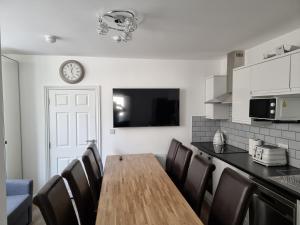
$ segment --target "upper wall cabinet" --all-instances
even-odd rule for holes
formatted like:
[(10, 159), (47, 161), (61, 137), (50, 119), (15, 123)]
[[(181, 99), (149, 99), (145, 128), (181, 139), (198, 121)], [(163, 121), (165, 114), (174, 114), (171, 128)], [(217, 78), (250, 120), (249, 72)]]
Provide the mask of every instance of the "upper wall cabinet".
[(251, 67), (247, 67), (242, 69), (236, 70), (233, 73), (233, 85), (232, 106), (232, 122), (247, 124), (251, 124), (251, 119), (249, 116), (249, 102), (251, 97), (250, 94), (250, 83)]
[(300, 92), (300, 53), (295, 54), (291, 55), (291, 86), (292, 92)]
[[(251, 94), (255, 96), (264, 95), (273, 95), (282, 93), (286, 93), (290, 92), (290, 56), (285, 56), (278, 58), (274, 59), (258, 64), (252, 66), (251, 77)], [(300, 79), (297, 81), (300, 82)]]
[[(206, 87), (205, 85), (206, 93), (205, 97), (206, 101), (207, 101), (211, 100), (221, 95), (226, 93), (226, 76), (212, 76), (206, 79)], [(205, 107), (206, 118), (211, 119), (228, 119), (229, 117), (229, 109), (228, 105), (220, 104), (206, 104)]]

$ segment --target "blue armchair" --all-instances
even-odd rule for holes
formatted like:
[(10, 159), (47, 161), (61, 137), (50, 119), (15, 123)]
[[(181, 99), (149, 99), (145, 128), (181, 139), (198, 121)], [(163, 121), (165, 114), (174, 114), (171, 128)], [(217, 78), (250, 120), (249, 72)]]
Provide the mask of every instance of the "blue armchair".
[(32, 219), (32, 208), (33, 186), (33, 181), (31, 180), (7, 180), (6, 182), (7, 200), (7, 215), (8, 225), (27, 225), (31, 223)]

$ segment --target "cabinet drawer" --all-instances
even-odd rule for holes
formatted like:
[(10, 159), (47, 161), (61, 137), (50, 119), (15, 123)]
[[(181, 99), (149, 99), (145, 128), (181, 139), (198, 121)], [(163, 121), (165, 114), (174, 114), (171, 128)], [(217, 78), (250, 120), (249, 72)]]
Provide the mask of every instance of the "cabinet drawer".
[(291, 57), (289, 56), (279, 58), (275, 59), (252, 66), (251, 71), (251, 90), (253, 95), (261, 94), (265, 95), (284, 92), (290, 92), (290, 63)]

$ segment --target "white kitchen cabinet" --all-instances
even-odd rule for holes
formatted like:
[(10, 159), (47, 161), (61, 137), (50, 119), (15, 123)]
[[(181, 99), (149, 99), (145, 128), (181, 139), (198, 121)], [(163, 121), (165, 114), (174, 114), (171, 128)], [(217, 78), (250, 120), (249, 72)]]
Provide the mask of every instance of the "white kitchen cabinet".
[[(226, 83), (227, 77), (225, 76), (212, 76), (206, 79), (205, 93), (206, 91), (205, 100), (208, 101), (226, 93)], [(229, 106), (224, 104), (206, 104), (205, 107), (205, 114), (207, 119), (228, 119), (229, 117)]]
[(290, 92), (290, 62), (291, 57), (288, 55), (260, 63), (252, 66), (251, 73), (251, 89), (252, 95), (257, 96), (270, 95)]
[(292, 92), (298, 92), (299, 94), (300, 88), (300, 53), (295, 54), (291, 55), (291, 81), (290, 85), (291, 85)]
[(232, 122), (240, 123), (245, 124), (251, 124), (251, 119), (249, 116), (249, 102), (251, 97), (250, 92), (250, 83), (251, 71), (251, 67), (245, 67), (245, 68), (234, 70), (233, 75), (233, 81), (232, 102)]

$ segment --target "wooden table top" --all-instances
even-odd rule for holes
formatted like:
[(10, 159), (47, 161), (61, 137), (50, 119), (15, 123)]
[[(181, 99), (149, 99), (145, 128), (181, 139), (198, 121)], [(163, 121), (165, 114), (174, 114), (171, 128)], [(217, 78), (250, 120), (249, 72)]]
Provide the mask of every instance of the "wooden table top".
[(97, 215), (96, 225), (204, 225), (191, 208), (165, 172), (153, 154), (142, 154), (140, 155), (124, 155), (122, 161), (119, 160), (119, 156), (107, 156), (100, 198)]

